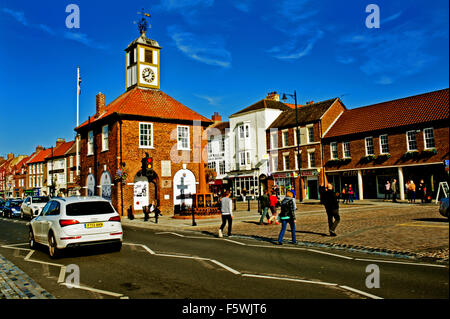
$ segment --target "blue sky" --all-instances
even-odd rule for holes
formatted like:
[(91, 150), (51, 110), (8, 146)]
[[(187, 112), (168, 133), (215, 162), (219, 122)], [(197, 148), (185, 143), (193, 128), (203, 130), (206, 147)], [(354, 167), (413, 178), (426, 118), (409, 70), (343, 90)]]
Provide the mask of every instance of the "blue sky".
[[(95, 95), (99, 92), (105, 93), (107, 104), (125, 91), (125, 47), (139, 35), (134, 21), (138, 20), (137, 12), (143, 7), (151, 13), (149, 37), (158, 41), (161, 46), (161, 90), (208, 118), (217, 110), (225, 119), (233, 113), (263, 98), (271, 91), (291, 93), (296, 89), (299, 103), (341, 97), (348, 109), (449, 87), (448, 0), (423, 1), (359, 0), (336, 1), (332, 0), (203, 0), (101, 1), (74, 0), (66, 1), (16, 1), (0, 0), (0, 157), (10, 152), (17, 154), (31, 154), (37, 145), (48, 147), (55, 144), (56, 138), (73, 139), (76, 120), (76, 67), (80, 66), (83, 83), (80, 99), (80, 122), (95, 112)], [(380, 9), (381, 24), (379, 29), (366, 27), (366, 5), (376, 3)], [(66, 5), (76, 3), (80, 9), (80, 29), (66, 28)]]

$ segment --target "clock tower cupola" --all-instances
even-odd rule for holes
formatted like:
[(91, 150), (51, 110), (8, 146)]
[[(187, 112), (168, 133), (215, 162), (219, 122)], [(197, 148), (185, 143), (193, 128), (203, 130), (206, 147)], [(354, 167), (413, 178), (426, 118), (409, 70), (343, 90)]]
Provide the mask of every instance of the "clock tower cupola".
[(129, 90), (137, 86), (145, 88), (160, 89), (160, 47), (157, 41), (147, 38), (146, 34), (148, 27), (146, 17), (150, 17), (150, 14), (144, 12), (140, 12), (143, 16), (138, 24), (140, 35), (137, 39), (130, 43), (125, 50), (126, 54), (126, 89)]

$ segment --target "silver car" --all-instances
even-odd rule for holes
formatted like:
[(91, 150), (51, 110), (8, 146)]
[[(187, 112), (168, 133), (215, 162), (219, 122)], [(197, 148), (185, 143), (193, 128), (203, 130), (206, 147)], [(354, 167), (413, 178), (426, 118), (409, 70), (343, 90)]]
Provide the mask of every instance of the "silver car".
[(21, 209), (21, 213), (20, 215), (21, 219), (28, 219), (30, 220), (35, 217), (39, 215), (43, 208), (47, 203), (49, 201), (49, 197), (47, 196), (28, 196), (24, 201), (22, 204)]

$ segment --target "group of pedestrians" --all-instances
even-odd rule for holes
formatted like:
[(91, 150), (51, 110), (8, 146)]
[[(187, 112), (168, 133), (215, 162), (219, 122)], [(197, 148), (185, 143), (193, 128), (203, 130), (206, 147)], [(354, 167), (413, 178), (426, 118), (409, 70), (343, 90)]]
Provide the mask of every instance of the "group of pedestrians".
[[(408, 203), (415, 203), (417, 198), (421, 199), (421, 203), (425, 203), (427, 200), (427, 186), (422, 178), (417, 186), (416, 185), (413, 180), (409, 180), (405, 185), (405, 189), (407, 197)], [(391, 195), (392, 193), (392, 201), (397, 203), (397, 197), (399, 192), (399, 188), (397, 180), (393, 179), (392, 183), (388, 180), (386, 181), (385, 188), (385, 200), (390, 200)]]
[[(290, 190), (286, 192), (285, 198), (280, 202), (275, 192), (270, 193), (266, 189), (260, 199), (261, 211), (261, 217), (259, 223), (261, 226), (266, 218), (269, 224), (274, 223), (278, 225), (281, 224), (281, 229), (276, 243), (282, 246), (288, 223), (292, 234), (292, 239), (291, 243), (297, 244), (296, 233), (296, 226), (295, 228), (296, 218), (295, 211), (297, 210), (294, 193)], [(333, 189), (332, 184), (322, 185), (320, 189), (321, 202), (324, 206), (327, 214), (329, 232), (330, 236), (336, 236), (336, 229), (340, 221), (339, 208), (339, 195)], [(219, 238), (223, 237), (224, 228), (228, 223), (228, 236), (232, 236), (232, 222), (233, 216), (232, 207), (232, 201), (230, 197), (230, 192), (227, 192), (220, 202), (222, 217), (222, 223), (219, 229)], [(280, 213), (277, 215), (277, 206), (280, 206)], [(269, 217), (269, 209), (272, 216)]]
[(353, 184), (346, 185), (348, 184), (345, 184), (341, 192), (341, 197), (343, 201), (343, 204), (349, 204), (351, 201), (353, 204), (354, 199), (355, 191), (352, 185)]

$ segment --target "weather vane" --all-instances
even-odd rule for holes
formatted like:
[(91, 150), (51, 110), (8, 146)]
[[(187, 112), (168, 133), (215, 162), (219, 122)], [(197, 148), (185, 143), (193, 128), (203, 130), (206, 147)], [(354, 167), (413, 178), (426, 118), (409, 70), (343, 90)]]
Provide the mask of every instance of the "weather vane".
[(150, 14), (145, 12), (143, 7), (142, 12), (137, 12), (138, 15), (142, 15), (142, 17), (138, 22), (134, 21), (134, 23), (138, 25), (138, 28), (141, 34), (144, 34), (151, 26), (148, 22), (146, 18), (150, 18)]

